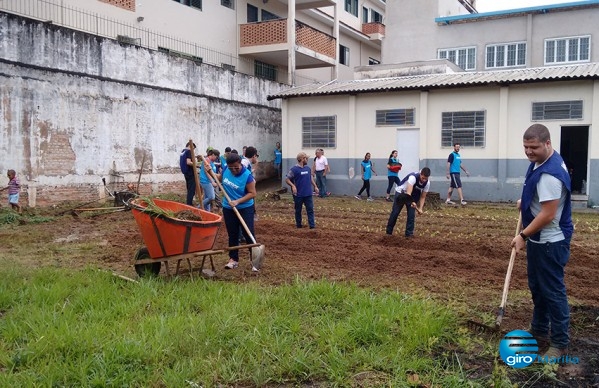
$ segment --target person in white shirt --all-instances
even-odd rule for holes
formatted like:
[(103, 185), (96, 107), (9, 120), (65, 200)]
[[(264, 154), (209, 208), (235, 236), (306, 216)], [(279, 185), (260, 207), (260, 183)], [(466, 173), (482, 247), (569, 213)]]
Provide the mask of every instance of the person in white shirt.
[(312, 174), (316, 177), (316, 181), (319, 191), (318, 193), (319, 197), (323, 198), (331, 195), (331, 193), (327, 191), (326, 182), (326, 176), (330, 171), (330, 170), (327, 158), (324, 155), (324, 150), (321, 148), (317, 148), (315, 152), (316, 156), (313, 163), (312, 168)]

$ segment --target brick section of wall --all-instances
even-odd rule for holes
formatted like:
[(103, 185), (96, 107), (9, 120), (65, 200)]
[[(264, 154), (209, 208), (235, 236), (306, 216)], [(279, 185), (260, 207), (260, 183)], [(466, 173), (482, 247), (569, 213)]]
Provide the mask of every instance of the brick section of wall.
[(287, 42), (287, 33), (286, 31), (287, 19), (279, 19), (279, 20), (256, 23), (246, 24), (241, 25), (240, 32), (240, 47), (246, 47), (259, 45), (278, 44)]
[(109, 4), (131, 11), (135, 11), (136, 7), (136, 1), (134, 0), (99, 0), (102, 2)]
[(40, 147), (42, 151), (41, 158), (41, 162), (44, 174), (50, 176), (56, 176), (67, 175), (74, 172), (74, 168), (76, 157), (71, 145), (71, 136), (66, 133), (53, 131), (49, 137), (49, 138), (43, 140)]
[(373, 23), (368, 23), (362, 24), (362, 32), (367, 35), (379, 33), (380, 34), (385, 35), (385, 25), (375, 22)]
[(314, 51), (332, 58), (336, 58), (336, 42), (335, 38), (331, 36), (310, 27), (302, 23), (298, 22), (296, 24), (296, 43)]

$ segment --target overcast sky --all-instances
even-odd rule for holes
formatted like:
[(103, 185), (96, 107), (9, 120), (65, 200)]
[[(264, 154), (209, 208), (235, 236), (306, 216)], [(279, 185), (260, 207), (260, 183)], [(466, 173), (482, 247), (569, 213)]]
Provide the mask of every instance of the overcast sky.
[(495, 11), (500, 10), (522, 8), (552, 4), (567, 3), (581, 0), (476, 0), (476, 8), (479, 13)]

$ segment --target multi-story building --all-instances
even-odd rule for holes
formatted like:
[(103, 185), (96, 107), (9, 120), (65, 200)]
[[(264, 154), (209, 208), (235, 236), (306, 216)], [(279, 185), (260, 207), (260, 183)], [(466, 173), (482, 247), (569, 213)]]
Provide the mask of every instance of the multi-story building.
[(536, 67), (593, 62), (599, 62), (599, 26), (596, 22), (599, 18), (599, 1), (591, 0), (482, 13), (477, 13), (473, 4), (463, 1), (445, 0), (423, 0), (417, 1), (397, 0), (387, 4), (387, 38), (383, 43), (383, 62), (388, 64), (435, 59), (448, 59), (467, 71), (479, 71)]
[(120, 40), (124, 44), (131, 44), (162, 51), (194, 60), (293, 85), (337, 79), (352, 79), (354, 67), (381, 63), (381, 42), (385, 34), (385, 19), (386, 0), (149, 0), (2, 0), (0, 10), (6, 11), (99, 35)]

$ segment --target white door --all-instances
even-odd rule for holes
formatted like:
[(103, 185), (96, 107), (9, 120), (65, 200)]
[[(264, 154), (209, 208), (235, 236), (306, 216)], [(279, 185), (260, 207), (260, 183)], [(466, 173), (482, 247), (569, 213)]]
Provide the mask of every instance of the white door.
[(401, 179), (410, 173), (420, 171), (419, 160), (419, 129), (402, 129), (397, 131), (397, 141), (398, 159), (402, 164), (402, 169), (399, 173), (400, 179)]

